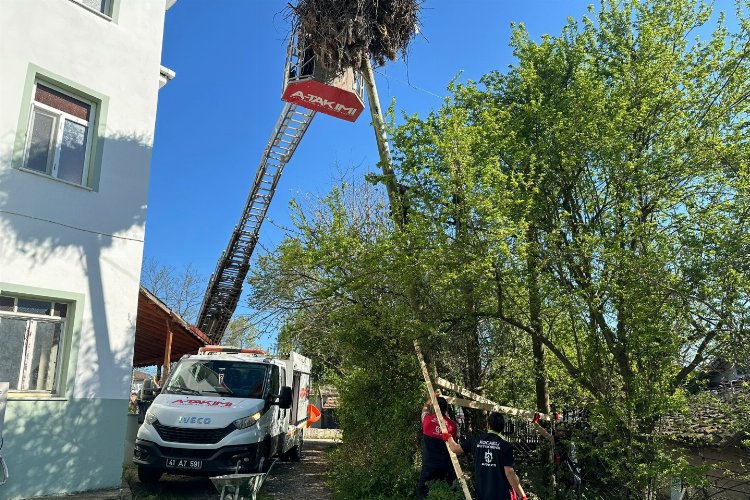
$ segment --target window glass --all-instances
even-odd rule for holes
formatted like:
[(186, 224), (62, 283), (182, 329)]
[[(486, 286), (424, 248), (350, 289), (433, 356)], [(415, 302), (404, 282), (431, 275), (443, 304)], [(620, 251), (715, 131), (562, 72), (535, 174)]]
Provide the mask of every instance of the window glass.
[(162, 392), (168, 394), (211, 395), (219, 395), (227, 397), (262, 398), (265, 380), (269, 365), (254, 363), (195, 358), (182, 360), (172, 372)]
[(109, 16), (111, 13), (109, 10), (109, 0), (79, 0), (83, 4), (94, 10), (95, 10)]
[(61, 322), (41, 322), (33, 321), (35, 328), (31, 328), (26, 348), (26, 362), (24, 368), (24, 377), (22, 389), (31, 390), (42, 390), (51, 391), (54, 385), (58, 348), (61, 336)]
[(13, 297), (8, 297), (0, 296), (0, 311), (13, 311), (14, 308), (15, 300)]
[(2, 345), (2, 349), (0, 349), (0, 380), (9, 382), (11, 391), (19, 388), (20, 375), (26, 335), (30, 322), (28, 320), (11, 318), (4, 317), (0, 317), (0, 345)]
[[(9, 382), (11, 391), (48, 391), (53, 393), (56, 389), (56, 376), (65, 323), (63, 319), (18, 317), (18, 313), (48, 314), (52, 313), (52, 302), (8, 297), (0, 297), (0, 304), (4, 305), (2, 310), (9, 311), (0, 315), (0, 380)], [(14, 312), (12, 306), (15, 301), (16, 307)]]
[(58, 178), (75, 183), (81, 184), (82, 180), (85, 163), (87, 127), (69, 120), (65, 120), (63, 128), (62, 143), (60, 150), (58, 169)]
[(32, 117), (31, 136), (26, 167), (30, 169), (42, 172), (48, 172), (51, 158), (51, 148), (53, 135), (57, 127), (55, 117), (45, 112), (35, 109)]
[(274, 396), (278, 395), (280, 392), (280, 380), (279, 367), (273, 364), (271, 375), (271, 383), (270, 394)]
[(51, 302), (34, 300), (30, 299), (18, 299), (17, 310), (19, 312), (26, 313), (47, 315), (50, 314), (52, 308), (51, 306)]
[(52, 314), (53, 316), (57, 316), (63, 318), (67, 317), (67, 304), (55, 303), (54, 306)]

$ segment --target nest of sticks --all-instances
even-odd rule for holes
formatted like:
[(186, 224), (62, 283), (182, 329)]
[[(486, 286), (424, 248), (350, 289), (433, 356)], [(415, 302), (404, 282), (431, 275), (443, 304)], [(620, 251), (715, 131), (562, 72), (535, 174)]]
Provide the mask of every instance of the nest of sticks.
[(300, 30), (305, 36), (304, 43), (312, 48), (316, 57), (316, 61), (328, 70), (338, 73), (348, 68), (359, 69), (367, 59), (372, 58), (376, 66), (383, 66), (387, 60), (395, 60), (400, 53), (405, 58), (407, 47), (418, 31), (418, 16), (422, 0), (298, 0), (296, 5), (289, 5), (288, 15), (294, 29)]

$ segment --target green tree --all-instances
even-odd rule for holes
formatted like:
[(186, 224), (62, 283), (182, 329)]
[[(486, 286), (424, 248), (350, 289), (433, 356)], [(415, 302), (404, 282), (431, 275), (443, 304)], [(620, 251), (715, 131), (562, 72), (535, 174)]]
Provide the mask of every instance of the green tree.
[(223, 345), (238, 347), (245, 349), (259, 349), (260, 347), (257, 341), (259, 336), (259, 331), (251, 322), (247, 317), (239, 316), (230, 321), (224, 334), (220, 342)]
[(603, 466), (598, 479), (634, 498), (651, 495), (671, 476), (690, 478), (692, 473), (660, 431), (662, 416), (687, 410), (685, 386), (704, 363), (719, 355), (741, 361), (748, 351), (747, 324), (750, 317), (749, 200), (750, 23), (744, 10), (737, 9), (738, 32), (731, 33), (709, 7), (691, 0), (604, 2), (579, 22), (571, 20), (559, 35), (532, 41), (522, 26), (516, 26), (511, 42), (518, 62), (505, 73), (492, 72), (479, 82), (451, 86), (452, 96), (428, 117), (408, 116), (393, 132), (394, 170), (385, 181), (398, 180), (400, 203), (409, 210), (395, 231), (388, 202), (370, 184), (344, 184), (310, 206), (295, 205), (295, 231), (272, 253), (261, 259), (252, 277), (252, 307), (284, 320), (283, 340), (322, 360), (323, 374), (340, 387), (345, 441), (338, 454), (335, 480), (343, 497), (410, 496), (413, 490), (420, 385), (411, 343), (416, 337), (441, 373), (504, 403), (527, 407), (587, 407), (597, 441), (588, 451)]
[[(720, 16), (708, 41), (690, 40), (691, 34), (707, 29), (712, 9), (695, 1), (605, 3), (580, 23), (571, 21), (559, 36), (532, 42), (522, 26), (516, 27), (512, 42), (519, 63), (507, 73), (491, 73), (478, 84), (458, 86), (451, 100), (425, 120), (412, 116), (395, 136), (403, 175), (413, 188), (411, 206), (432, 208), (421, 214), (426, 221), (456, 200), (454, 184), (458, 184), (478, 232), (473, 256), (462, 255), (477, 279), (476, 291), (494, 282), (494, 294), (487, 294), (477, 313), (529, 334), (534, 352), (537, 406), (544, 406), (542, 344), (589, 401), (610, 446), (601, 453), (615, 481), (629, 485), (636, 496), (656, 488), (655, 478), (684, 473), (656, 432), (660, 417), (684, 406), (683, 384), (704, 360), (747, 341), (743, 326), (748, 316), (748, 275), (742, 248), (747, 248), (748, 82), (748, 22), (739, 11), (740, 32), (729, 34)], [(432, 231), (455, 235), (438, 216)], [(468, 175), (457, 174), (454, 165), (468, 166)], [(444, 248), (458, 248), (458, 237)], [(479, 197), (469, 201), (466, 190)]]

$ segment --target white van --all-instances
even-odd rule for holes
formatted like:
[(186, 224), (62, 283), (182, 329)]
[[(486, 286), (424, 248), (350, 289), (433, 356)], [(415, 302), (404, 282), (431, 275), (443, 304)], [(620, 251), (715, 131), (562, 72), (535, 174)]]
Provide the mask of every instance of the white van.
[(138, 466), (139, 479), (145, 483), (154, 483), (165, 473), (214, 476), (231, 473), (265, 471), (271, 457), (277, 455), (290, 460), (298, 460), (302, 454), (304, 428), (308, 417), (307, 411), (310, 388), (311, 360), (294, 352), (283, 358), (274, 358), (262, 351), (215, 346), (206, 346), (196, 355), (183, 357), (172, 370), (147, 412), (137, 435), (133, 460)]

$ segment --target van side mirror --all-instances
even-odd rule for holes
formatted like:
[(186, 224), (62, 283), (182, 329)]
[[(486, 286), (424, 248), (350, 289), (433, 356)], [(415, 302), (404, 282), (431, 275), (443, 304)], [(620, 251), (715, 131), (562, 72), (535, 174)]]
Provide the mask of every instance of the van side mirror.
[(280, 392), (277, 403), (280, 409), (287, 409), (291, 408), (292, 404), (292, 399), (293, 395), (292, 392), (292, 388), (288, 386), (282, 386)]

